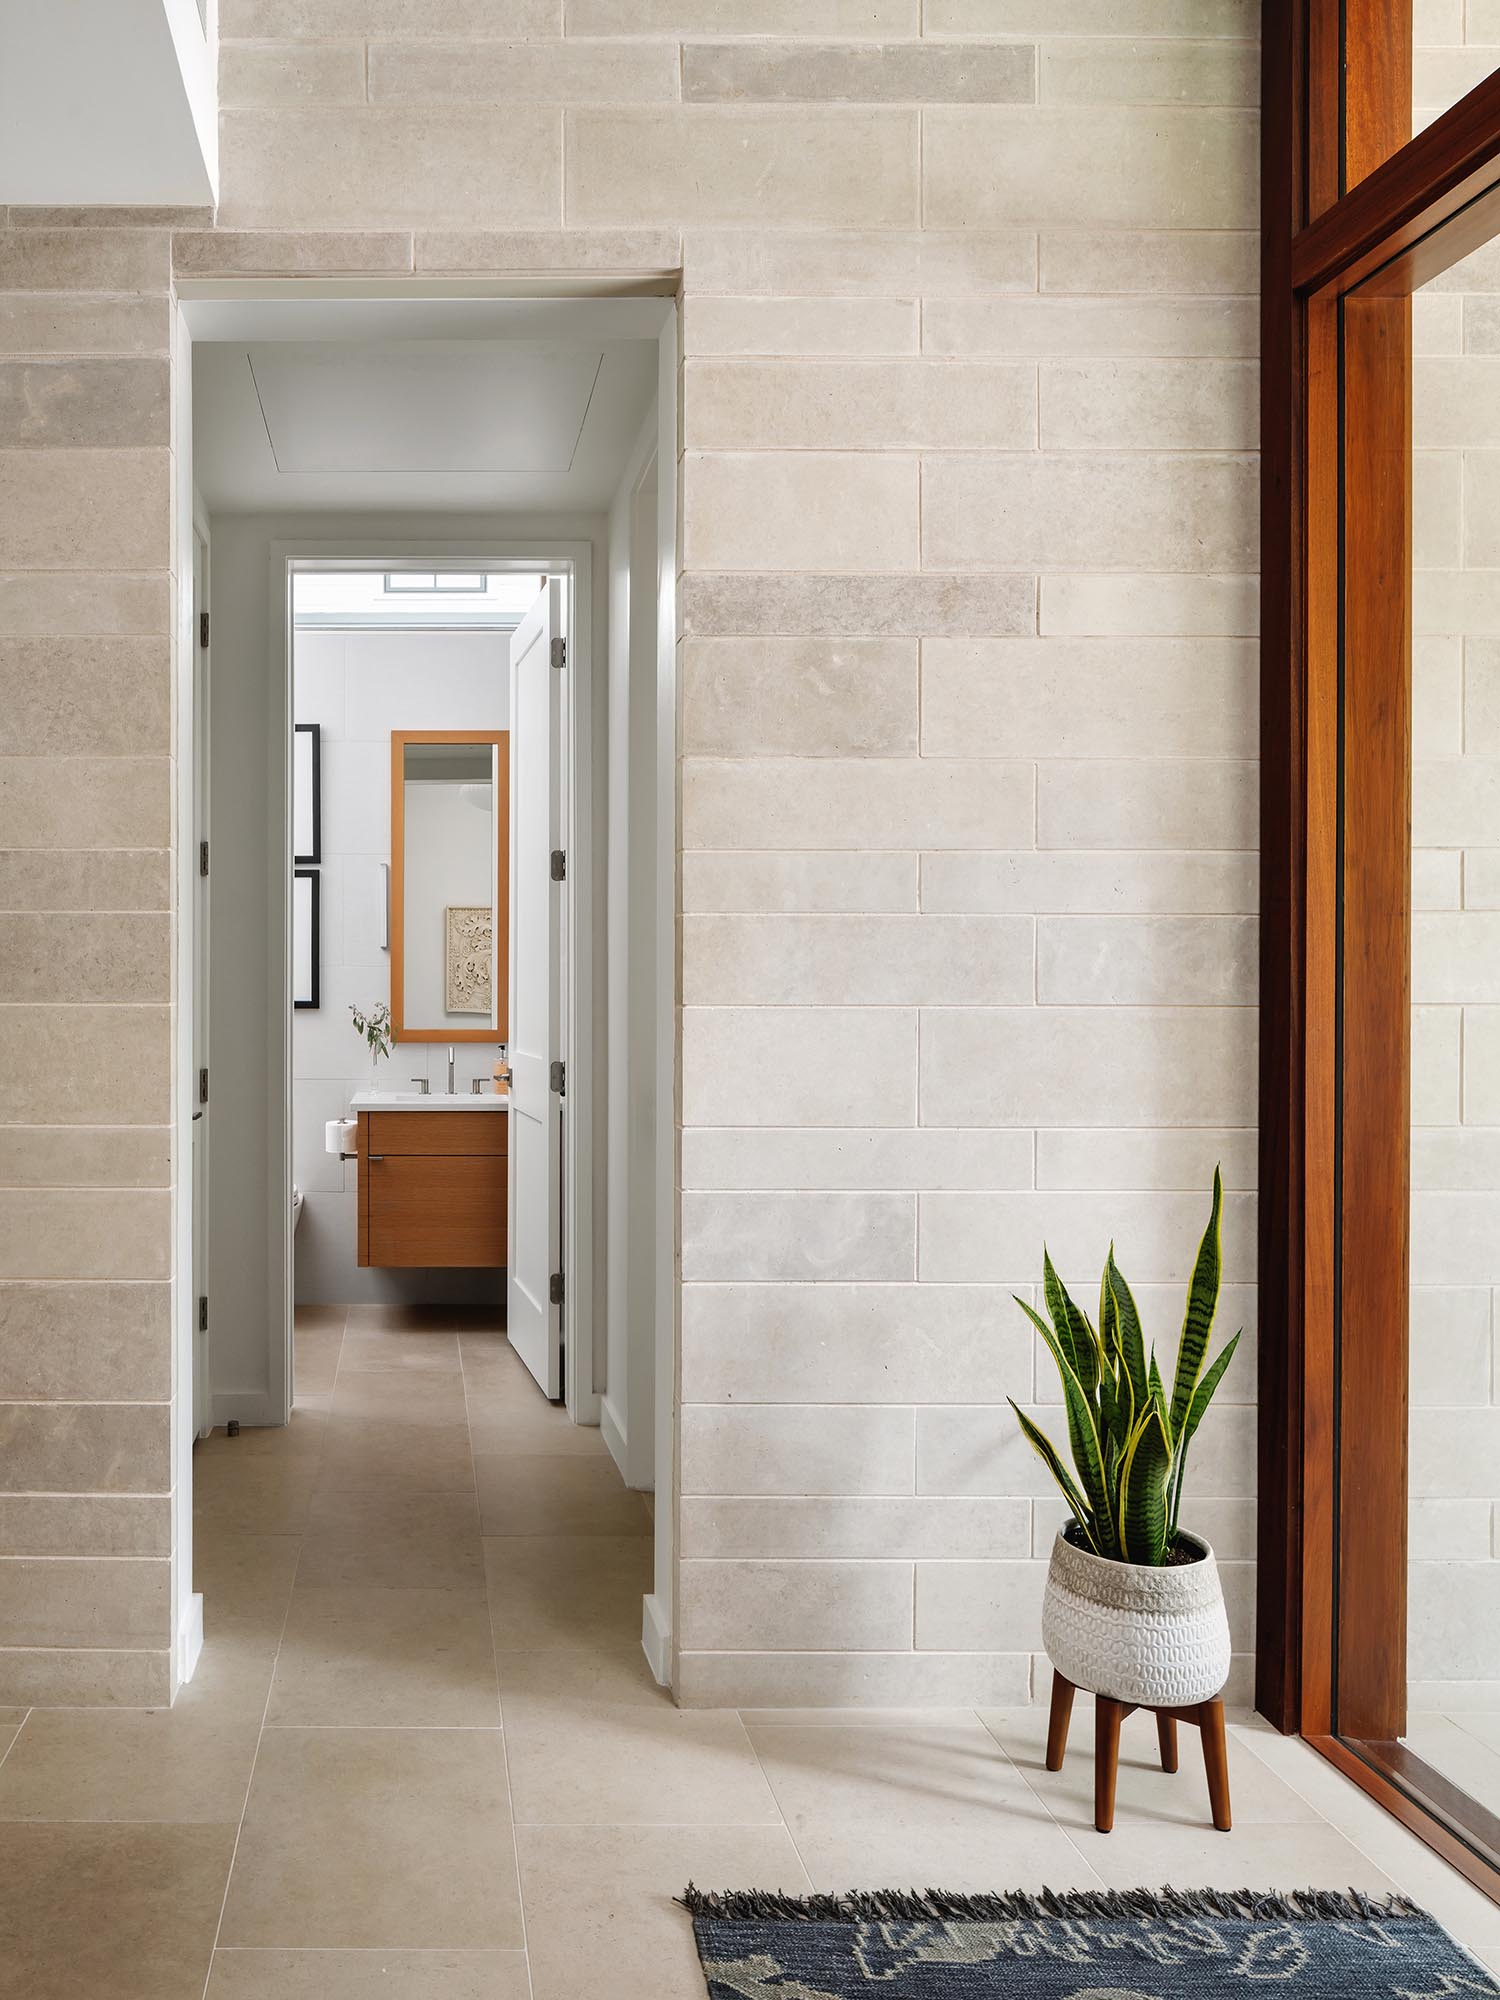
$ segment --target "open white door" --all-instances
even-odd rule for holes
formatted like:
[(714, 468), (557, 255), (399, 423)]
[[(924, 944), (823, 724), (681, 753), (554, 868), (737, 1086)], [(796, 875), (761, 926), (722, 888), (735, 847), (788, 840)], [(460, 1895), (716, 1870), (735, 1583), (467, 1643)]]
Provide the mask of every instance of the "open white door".
[(561, 1139), (562, 1031), (560, 952), (562, 886), (553, 880), (552, 855), (562, 849), (562, 664), (564, 653), (562, 584), (551, 578), (511, 639), (510, 773), (509, 1054), (512, 1075), (509, 1116), (507, 1301), (509, 1341), (550, 1399), (562, 1395), (562, 1225)]

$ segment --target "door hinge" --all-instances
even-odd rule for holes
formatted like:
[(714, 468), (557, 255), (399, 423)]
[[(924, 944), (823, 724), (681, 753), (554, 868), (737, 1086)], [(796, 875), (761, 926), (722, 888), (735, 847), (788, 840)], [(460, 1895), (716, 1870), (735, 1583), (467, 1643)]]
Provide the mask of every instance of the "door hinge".
[(565, 1062), (561, 1060), (553, 1060), (550, 1065), (549, 1077), (550, 1089), (560, 1095), (565, 1094)]
[(199, 647), (206, 650), (209, 645), (210, 621), (209, 611), (205, 610), (199, 613)]
[(566, 856), (564, 850), (559, 849), (551, 851), (550, 868), (550, 877), (553, 882), (560, 883), (566, 880)]
[(209, 1071), (207, 1067), (201, 1067), (198, 1072), (198, 1101), (201, 1106), (206, 1106), (209, 1101)]
[(200, 1295), (198, 1299), (197, 1326), (200, 1332), (208, 1330), (208, 1295)]
[(209, 844), (206, 839), (199, 842), (199, 875), (206, 878), (209, 873)]
[(564, 1275), (561, 1271), (551, 1274), (549, 1285), (549, 1303), (560, 1306), (564, 1304), (565, 1284)]
[(564, 669), (567, 664), (567, 643), (565, 638), (557, 636), (552, 638), (550, 648), (550, 658), (551, 666), (555, 669)]

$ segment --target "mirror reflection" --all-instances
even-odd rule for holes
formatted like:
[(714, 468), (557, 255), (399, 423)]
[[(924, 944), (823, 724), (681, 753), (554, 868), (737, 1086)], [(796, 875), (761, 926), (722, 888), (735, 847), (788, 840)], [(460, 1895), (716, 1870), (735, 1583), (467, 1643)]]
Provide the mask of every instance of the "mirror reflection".
[(508, 796), (508, 736), (468, 732), (395, 732), (392, 737), (392, 1013), (396, 1041), (506, 1039), (506, 986)]

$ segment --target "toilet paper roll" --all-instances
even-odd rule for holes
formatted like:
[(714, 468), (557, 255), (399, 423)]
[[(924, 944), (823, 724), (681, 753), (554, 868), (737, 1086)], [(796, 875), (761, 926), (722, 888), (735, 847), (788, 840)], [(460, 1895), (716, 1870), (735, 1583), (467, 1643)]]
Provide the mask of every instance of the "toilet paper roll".
[(357, 1119), (349, 1118), (325, 1122), (325, 1151), (334, 1156), (354, 1151), (357, 1135)]

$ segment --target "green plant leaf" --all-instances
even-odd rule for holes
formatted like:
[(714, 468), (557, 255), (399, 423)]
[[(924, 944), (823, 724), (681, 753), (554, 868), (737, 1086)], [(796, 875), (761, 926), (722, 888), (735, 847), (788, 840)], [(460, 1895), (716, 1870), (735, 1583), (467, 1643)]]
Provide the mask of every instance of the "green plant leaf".
[(1051, 1333), (1044, 1335), (1056, 1361), (1062, 1382), (1071, 1451), (1080, 1483), (1096, 1521), (1101, 1554), (1111, 1555), (1114, 1537), (1111, 1491), (1105, 1468), (1105, 1456), (1094, 1407)]
[(1242, 1333), (1242, 1328), (1232, 1336), (1199, 1381), (1175, 1440), (1170, 1531), (1175, 1536), (1179, 1517), (1188, 1446), (1205, 1413), (1234, 1353)]
[(1168, 1483), (1172, 1465), (1171, 1447), (1159, 1405), (1153, 1400), (1133, 1432), (1120, 1466), (1118, 1533), (1121, 1558), (1128, 1562), (1157, 1566), (1163, 1563), (1169, 1542)]
[(1213, 1180), (1211, 1213), (1199, 1247), (1188, 1295), (1178, 1352), (1170, 1414), (1173, 1433), (1180, 1433), (1191, 1405), (1205, 1357), (1216, 1310), (1222, 1270), (1221, 1216), (1222, 1204), (1222, 1177), (1217, 1164)]
[(1019, 1407), (1013, 1399), (1008, 1399), (1024, 1436), (1049, 1470), (1096, 1553), (1100, 1553), (1095, 1535), (1088, 1505), (1064, 1464), (1060, 1454), (1047, 1436)]
[(1119, 1336), (1118, 1317), (1109, 1283), (1109, 1262), (1100, 1280), (1099, 1336), (1101, 1348), (1112, 1368), (1117, 1367), (1119, 1360)]
[(1123, 1373), (1130, 1390), (1132, 1424), (1138, 1423), (1150, 1399), (1146, 1353), (1141, 1322), (1130, 1288), (1115, 1262), (1111, 1244), (1106, 1266), (1106, 1280), (1112, 1301), (1118, 1328), (1118, 1344)]
[(1056, 1271), (1044, 1246), (1044, 1297), (1057, 1338), (1086, 1394), (1092, 1397), (1099, 1379), (1100, 1357), (1096, 1337), (1085, 1316), (1072, 1300)]

